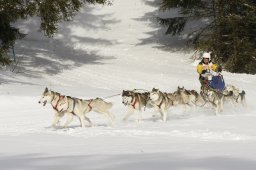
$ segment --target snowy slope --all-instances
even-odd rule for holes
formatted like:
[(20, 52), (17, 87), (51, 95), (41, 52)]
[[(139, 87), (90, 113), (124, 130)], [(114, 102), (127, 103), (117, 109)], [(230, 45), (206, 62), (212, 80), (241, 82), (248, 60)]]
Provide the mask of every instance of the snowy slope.
[[(55, 129), (50, 127), (54, 112), (50, 106), (43, 107), (37, 103), (45, 86), (64, 94), (83, 98), (104, 97), (120, 93), (124, 89), (140, 88), (149, 90), (154, 87), (164, 91), (173, 92), (178, 86), (184, 86), (188, 89), (199, 90), (198, 76), (195, 70), (195, 64), (190, 61), (191, 52), (182, 50), (181, 45), (183, 41), (181, 37), (167, 37), (163, 35), (164, 30), (159, 27), (155, 20), (155, 16), (159, 15), (158, 7), (153, 0), (120, 0), (113, 2), (113, 6), (90, 6), (83, 9), (72, 22), (61, 24), (60, 31), (54, 39), (49, 39), (37, 32), (37, 20), (33, 19), (19, 23), (21, 29), (30, 35), (16, 44), (16, 53), (22, 53), (21, 73), (0, 72), (0, 101), (1, 105), (0, 124), (0, 168), (9, 170), (20, 169), (138, 169), (168, 169), (183, 170), (187, 169), (232, 170), (241, 169), (252, 170), (256, 169), (256, 131), (256, 117), (254, 101), (256, 81), (256, 75), (223, 73), (227, 84), (232, 84), (246, 91), (248, 107), (225, 105), (224, 112), (218, 116), (214, 116), (214, 110), (210, 108), (194, 108), (184, 113), (181, 107), (171, 108), (168, 117), (168, 121), (164, 123), (152, 117), (153, 110), (146, 110), (143, 114), (144, 122), (136, 123), (136, 114), (127, 122), (121, 121), (127, 110), (122, 104), (120, 96), (107, 99), (115, 104), (111, 110), (116, 117), (116, 122), (113, 127), (104, 116), (93, 113), (88, 113), (95, 126), (84, 129), (78, 127), (79, 121), (75, 118), (68, 129)], [(163, 48), (169, 41), (172, 49)]]

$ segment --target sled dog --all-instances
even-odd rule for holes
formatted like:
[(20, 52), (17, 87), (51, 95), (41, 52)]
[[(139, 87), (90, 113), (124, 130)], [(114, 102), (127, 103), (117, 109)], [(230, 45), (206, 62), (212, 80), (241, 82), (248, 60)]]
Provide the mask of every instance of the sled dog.
[(45, 107), (46, 103), (50, 103), (55, 111), (55, 116), (53, 121), (52, 126), (56, 127), (57, 124), (61, 118), (65, 115), (67, 115), (67, 119), (65, 125), (64, 123), (64, 127), (67, 127), (72, 120), (74, 115), (78, 117), (80, 121), (82, 127), (85, 127), (85, 120), (87, 120), (91, 125), (91, 123), (90, 119), (86, 116), (86, 113), (93, 111), (107, 115), (111, 120), (113, 123), (113, 115), (108, 110), (112, 107), (112, 103), (108, 103), (106, 102), (102, 99), (98, 98), (89, 100), (85, 100), (62, 95), (60, 93), (52, 91), (45, 87), (45, 91), (44, 91), (40, 100), (39, 103), (43, 103)]
[(156, 111), (160, 112), (163, 121), (166, 122), (167, 116), (167, 112), (170, 107), (181, 102), (181, 98), (176, 95), (178, 94), (169, 93), (165, 93), (160, 91), (159, 89), (153, 88), (149, 96), (151, 104), (153, 105), (156, 110)]
[(223, 104), (224, 96), (222, 92), (217, 90), (215, 90), (211, 88), (202, 88), (200, 94), (205, 102), (205, 103), (209, 103), (213, 105), (215, 108), (215, 114), (217, 115), (221, 112), (223, 111)]
[(228, 100), (232, 102), (233, 103), (240, 103), (244, 106), (246, 106), (246, 101), (245, 96), (246, 94), (244, 90), (241, 91), (236, 87), (232, 85), (227, 85), (224, 90), (223, 92), (224, 96), (224, 100), (226, 101)]
[(138, 118), (137, 120), (138, 122), (141, 121), (142, 117), (141, 112), (142, 109), (148, 107), (148, 108), (152, 107), (149, 102), (149, 92), (141, 93), (137, 92), (134, 90), (123, 90), (122, 95), (122, 103), (126, 106), (128, 106), (128, 111), (124, 118), (122, 119), (125, 121), (136, 111), (138, 111)]
[(175, 91), (174, 93), (179, 95), (181, 100), (182, 101), (179, 101), (180, 104), (184, 104), (186, 108), (186, 106), (202, 106), (204, 103), (204, 101), (202, 97), (197, 91), (193, 90), (188, 90), (183, 87), (185, 86), (181, 87), (178, 86), (176, 93)]

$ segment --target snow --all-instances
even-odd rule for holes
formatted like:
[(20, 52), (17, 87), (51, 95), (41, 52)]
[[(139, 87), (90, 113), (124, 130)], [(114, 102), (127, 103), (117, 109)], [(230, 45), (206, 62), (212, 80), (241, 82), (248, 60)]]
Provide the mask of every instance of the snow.
[[(148, 109), (142, 113), (144, 122), (136, 123), (137, 114), (132, 115), (127, 122), (121, 121), (128, 109), (121, 102), (121, 96), (112, 97), (106, 100), (115, 103), (111, 111), (117, 117), (113, 127), (105, 116), (92, 112), (88, 115), (93, 123), (93, 127), (80, 128), (78, 119), (74, 119), (69, 128), (65, 129), (51, 127), (54, 111), (49, 105), (44, 107), (38, 104), (41, 94), (46, 86), (55, 91), (68, 95), (81, 98), (107, 97), (111, 95), (120, 94), (122, 90), (138, 88), (150, 90), (155, 87), (163, 91), (172, 92), (176, 90), (178, 86), (184, 86), (188, 89), (194, 89), (198, 91), (200, 86), (195, 68), (196, 64), (189, 59), (194, 51), (184, 51), (181, 47), (182, 37), (171, 37), (163, 35), (164, 31), (155, 21), (155, 16), (161, 15), (156, 4), (151, 0), (114, 1), (112, 6), (87, 6), (70, 22), (61, 24), (59, 33), (52, 39), (47, 38), (37, 31), (38, 23), (36, 18), (25, 21), (20, 21), (19, 25), (21, 29), (29, 35), (15, 45), (16, 51), (23, 54), (20, 66), (21, 73), (16, 74), (9, 71), (0, 71), (0, 101), (1, 105), (0, 124), (0, 168), (5, 170), (56, 169), (66, 170), (71, 169), (141, 169), (210, 170), (256, 170), (256, 123), (256, 107), (254, 103), (256, 76), (252, 75), (223, 72), (226, 83), (234, 85), (245, 91), (248, 106), (246, 108), (229, 104), (225, 105), (224, 112), (216, 117), (212, 108), (192, 108), (185, 113), (182, 107), (174, 107), (169, 110), (167, 123), (163, 123), (158, 118), (152, 118), (153, 110)], [(171, 45), (172, 49), (166, 49), (164, 45)], [(65, 117), (60, 121), (63, 125)]]

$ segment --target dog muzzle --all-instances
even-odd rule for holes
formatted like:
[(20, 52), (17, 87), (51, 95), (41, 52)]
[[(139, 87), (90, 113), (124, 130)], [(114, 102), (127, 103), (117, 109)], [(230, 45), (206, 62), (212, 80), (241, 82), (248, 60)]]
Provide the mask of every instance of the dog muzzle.
[(39, 104), (43, 103), (43, 106), (45, 106), (47, 102), (48, 101), (40, 102), (42, 101), (38, 101)]

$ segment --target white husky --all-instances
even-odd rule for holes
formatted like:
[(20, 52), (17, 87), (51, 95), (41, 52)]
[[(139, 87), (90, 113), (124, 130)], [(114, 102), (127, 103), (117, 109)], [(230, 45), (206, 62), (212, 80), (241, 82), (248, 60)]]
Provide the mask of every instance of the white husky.
[(144, 107), (144, 110), (147, 106), (147, 108), (151, 108), (152, 107), (149, 102), (148, 104), (149, 96), (149, 92), (141, 93), (135, 91), (137, 90), (123, 90), (122, 95), (122, 103), (127, 106), (128, 106), (128, 111), (124, 118), (122, 119), (125, 121), (136, 111), (138, 111), (138, 116), (137, 120), (139, 123), (142, 119), (142, 115), (141, 111)]
[(163, 121), (166, 122), (167, 116), (167, 112), (170, 107), (173, 106), (175, 101), (174, 100), (175, 98), (172, 93), (166, 93), (162, 92), (158, 89), (153, 88), (151, 92), (150, 91), (149, 99), (150, 97), (150, 102), (154, 107), (156, 110), (156, 111), (160, 112)]
[(44, 107), (47, 103), (51, 103), (52, 106), (56, 113), (55, 114), (54, 120), (52, 124), (55, 127), (61, 118), (66, 114), (68, 117), (66, 122), (63, 127), (67, 127), (68, 125), (72, 120), (74, 115), (78, 117), (80, 121), (82, 127), (85, 127), (85, 120), (86, 120), (91, 124), (90, 118), (86, 117), (86, 113), (87, 113), (93, 110), (94, 111), (99, 113), (103, 113), (108, 116), (111, 120), (113, 123), (113, 116), (108, 110), (112, 107), (112, 103), (108, 103), (103, 100), (98, 98), (89, 100), (84, 100), (62, 95), (59, 93), (47, 89), (46, 87), (45, 90), (39, 102), (39, 103), (43, 103)]
[(224, 96), (222, 92), (212, 89), (208, 88), (205, 88), (201, 89), (201, 90), (200, 94), (206, 103), (208, 103), (208, 102), (212, 104), (215, 108), (215, 114), (217, 115), (221, 112), (223, 111), (223, 104)]
[(183, 87), (185, 86), (181, 87), (178, 86), (177, 91), (173, 92), (178, 96), (179, 96), (180, 100), (175, 99), (180, 102), (179, 103), (179, 104), (183, 104), (185, 106), (185, 110), (186, 110), (186, 106), (203, 106), (205, 103), (202, 97), (197, 91), (193, 90), (188, 90)]
[(236, 87), (232, 85), (227, 85), (224, 90), (223, 92), (224, 96), (224, 100), (227, 101), (229, 100), (230, 101), (235, 104), (241, 103), (244, 106), (246, 106), (246, 102), (245, 95), (246, 94), (244, 90), (240, 91), (239, 88)]

